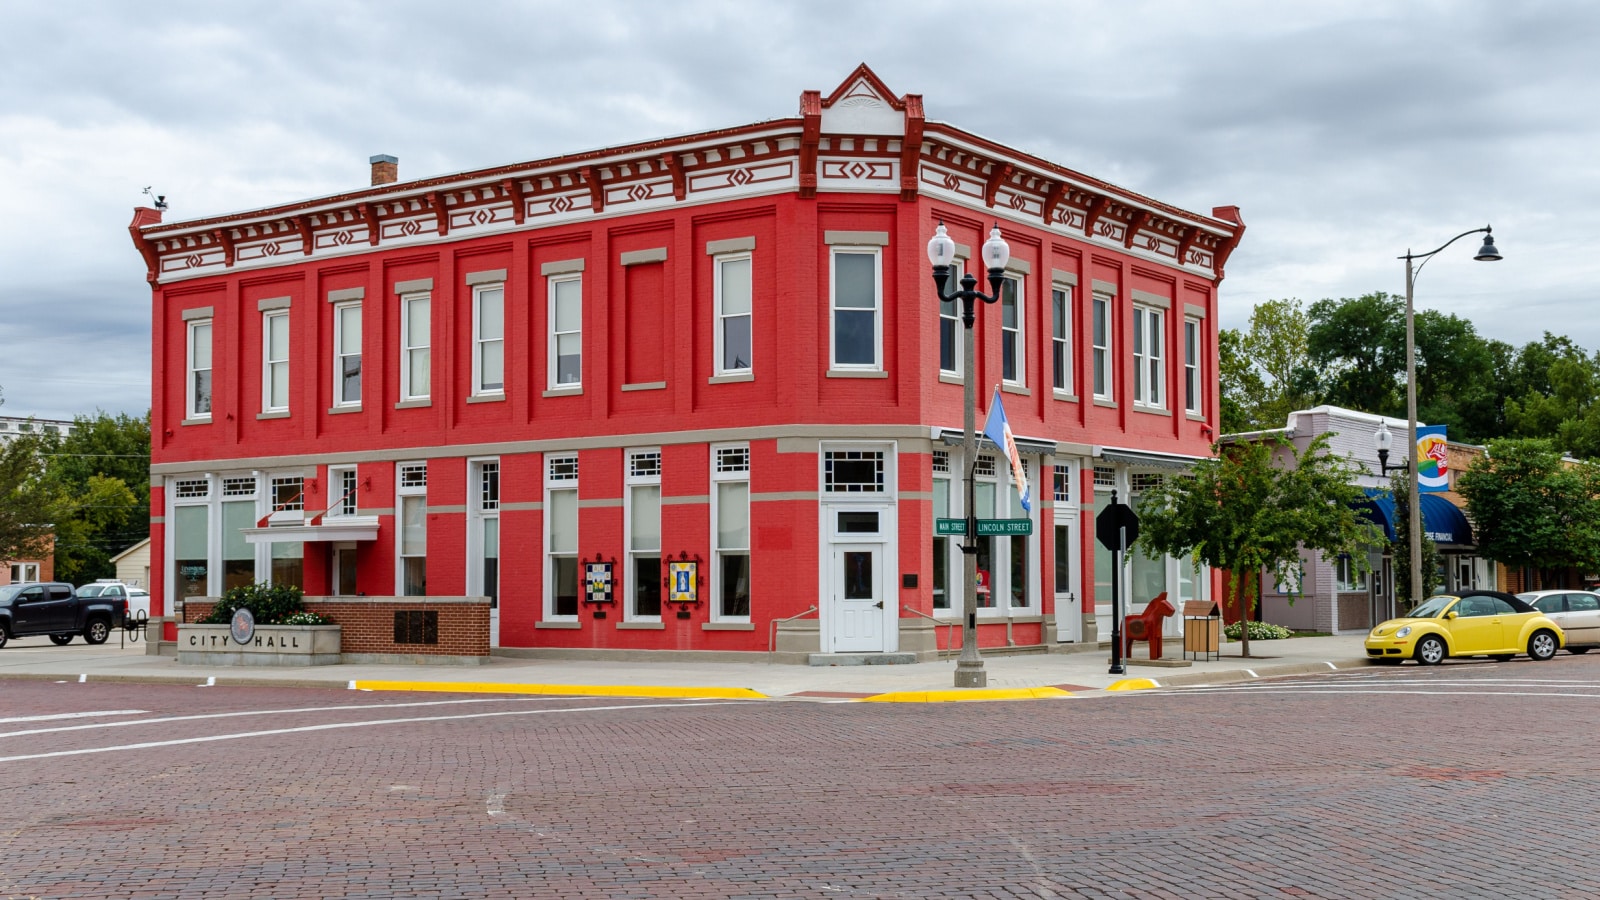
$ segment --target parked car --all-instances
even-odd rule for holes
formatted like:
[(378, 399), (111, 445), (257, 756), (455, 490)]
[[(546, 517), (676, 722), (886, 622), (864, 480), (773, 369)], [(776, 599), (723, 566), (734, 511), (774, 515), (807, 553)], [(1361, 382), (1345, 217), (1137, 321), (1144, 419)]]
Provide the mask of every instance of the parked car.
[(0, 586), (0, 647), (4, 647), (10, 637), (48, 635), (55, 644), (65, 645), (80, 633), (89, 644), (104, 644), (113, 628), (123, 627), (127, 611), (127, 600), (119, 597), (79, 597), (70, 584), (46, 582)]
[(1600, 593), (1575, 590), (1545, 590), (1521, 593), (1515, 595), (1546, 615), (1562, 629), (1566, 636), (1566, 650), (1579, 655), (1600, 644)]
[(1437, 665), (1448, 657), (1488, 656), (1503, 662), (1522, 652), (1537, 660), (1549, 660), (1566, 641), (1563, 631), (1555, 621), (1516, 596), (1496, 591), (1477, 590), (1455, 595), (1436, 595), (1409, 612), (1406, 616), (1385, 621), (1371, 631), (1365, 643), (1369, 659), (1393, 665), (1412, 657), (1421, 665)]
[(150, 595), (146, 589), (111, 579), (100, 579), (92, 583), (77, 587), (77, 594), (81, 597), (121, 598), (128, 601), (127, 615), (131, 618), (137, 618), (141, 611), (147, 618), (150, 614)]

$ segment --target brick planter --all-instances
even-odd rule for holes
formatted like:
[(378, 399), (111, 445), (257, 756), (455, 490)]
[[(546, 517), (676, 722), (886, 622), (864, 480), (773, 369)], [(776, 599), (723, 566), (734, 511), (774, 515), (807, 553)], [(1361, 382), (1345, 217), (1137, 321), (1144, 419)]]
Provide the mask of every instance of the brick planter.
[(340, 651), (341, 629), (339, 625), (307, 626), (265, 625), (256, 627), (253, 639), (242, 646), (232, 638), (228, 625), (183, 624), (178, 627), (178, 663), (189, 665), (264, 666), (303, 666), (339, 664), (342, 660)]
[[(340, 627), (336, 662), (350, 663), (473, 664), (488, 663), (490, 656), (489, 634), (490, 608), (487, 597), (334, 597), (308, 596), (304, 598), (305, 609), (326, 617)], [(190, 598), (183, 606), (184, 621), (194, 623), (208, 616), (217, 599), (213, 598)], [(189, 648), (180, 632), (194, 626), (180, 625), (179, 655)], [(226, 625), (208, 626), (226, 630)]]

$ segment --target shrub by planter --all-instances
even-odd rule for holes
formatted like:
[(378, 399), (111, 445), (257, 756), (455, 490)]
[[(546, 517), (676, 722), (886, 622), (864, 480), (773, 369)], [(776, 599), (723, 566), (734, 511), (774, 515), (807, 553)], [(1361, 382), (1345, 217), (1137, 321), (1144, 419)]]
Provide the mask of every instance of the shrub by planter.
[(189, 665), (290, 666), (335, 665), (341, 662), (341, 628), (337, 625), (257, 625), (251, 640), (245, 644), (236, 643), (228, 625), (196, 624), (179, 624), (177, 663)]

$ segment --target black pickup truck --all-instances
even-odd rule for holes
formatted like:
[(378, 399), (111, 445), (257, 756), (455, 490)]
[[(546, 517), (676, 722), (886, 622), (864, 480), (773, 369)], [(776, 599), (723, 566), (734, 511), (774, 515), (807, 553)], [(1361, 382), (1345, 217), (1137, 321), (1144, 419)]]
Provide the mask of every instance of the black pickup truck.
[(58, 645), (68, 644), (78, 634), (89, 644), (101, 644), (107, 640), (113, 628), (122, 627), (127, 613), (127, 600), (121, 598), (79, 597), (71, 584), (48, 582), (0, 586), (0, 648), (12, 637), (47, 635)]

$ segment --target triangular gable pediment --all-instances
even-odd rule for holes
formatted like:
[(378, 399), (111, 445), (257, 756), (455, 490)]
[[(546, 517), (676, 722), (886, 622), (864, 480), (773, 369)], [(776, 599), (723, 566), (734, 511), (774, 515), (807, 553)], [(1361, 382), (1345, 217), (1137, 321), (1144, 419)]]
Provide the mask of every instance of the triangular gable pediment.
[(828, 96), (822, 100), (822, 132), (827, 133), (901, 135), (905, 133), (905, 99), (894, 94), (872, 70), (863, 63)]

